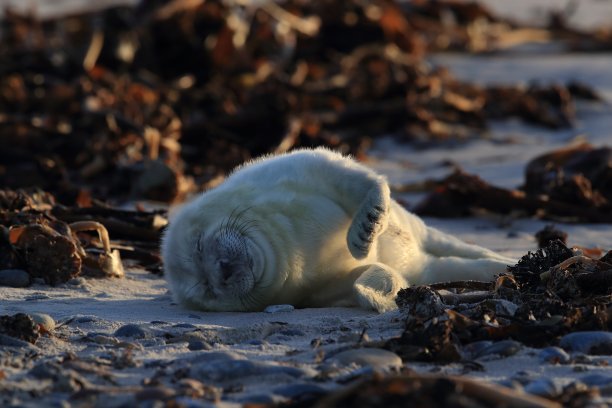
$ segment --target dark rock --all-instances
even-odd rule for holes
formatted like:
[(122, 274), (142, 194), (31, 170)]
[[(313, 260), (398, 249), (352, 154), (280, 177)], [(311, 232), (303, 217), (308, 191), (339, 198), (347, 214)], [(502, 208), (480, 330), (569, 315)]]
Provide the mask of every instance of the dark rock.
[(19, 269), (5, 269), (0, 271), (0, 286), (17, 287), (27, 287), (30, 283), (30, 275), (26, 271)]
[(188, 349), (192, 351), (206, 350), (210, 350), (212, 348), (211, 345), (206, 342), (200, 340), (196, 340), (194, 341), (190, 341), (188, 344)]
[(342, 365), (356, 364), (362, 366), (369, 366), (373, 368), (386, 370), (392, 368), (399, 369), (402, 365), (402, 359), (396, 354), (388, 350), (373, 348), (361, 348), (357, 349), (351, 349), (331, 356), (329, 360), (334, 361)]
[(512, 340), (505, 340), (496, 342), (485, 348), (475, 355), (475, 358), (480, 358), (493, 355), (498, 355), (503, 357), (507, 357), (511, 356), (515, 354), (523, 348), (523, 345), (519, 342)]
[(8, 315), (0, 316), (0, 333), (9, 336), (34, 344), (39, 336), (39, 328), (37, 323), (29, 316), (23, 313), (19, 313), (11, 316)]
[(560, 341), (560, 346), (564, 349), (571, 352), (580, 352), (588, 354), (612, 355), (612, 333), (604, 331), (585, 331), (583, 332), (576, 332), (568, 334), (562, 337)]
[(114, 336), (119, 337), (128, 337), (138, 339), (143, 339), (153, 337), (150, 330), (139, 325), (133, 324), (126, 324), (115, 331)]
[(318, 396), (323, 395), (328, 393), (329, 391), (319, 385), (306, 383), (295, 383), (293, 384), (284, 385), (273, 390), (273, 393), (287, 398), (294, 399), (306, 396)]
[(547, 347), (543, 349), (538, 353), (538, 358), (540, 362), (556, 364), (560, 363), (565, 364), (570, 362), (570, 356), (562, 349), (558, 347)]

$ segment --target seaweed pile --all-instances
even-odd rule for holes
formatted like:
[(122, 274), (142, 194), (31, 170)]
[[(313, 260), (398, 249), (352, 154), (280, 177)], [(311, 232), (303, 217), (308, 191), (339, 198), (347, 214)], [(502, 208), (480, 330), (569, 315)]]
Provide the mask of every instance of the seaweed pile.
[(414, 209), (418, 214), (445, 217), (460, 217), (484, 211), (505, 214), (524, 215), (570, 222), (589, 222), (612, 223), (612, 148), (606, 146), (597, 148), (587, 143), (581, 143), (544, 154), (533, 159), (526, 165), (524, 186), (519, 190), (510, 190), (490, 185), (475, 175), (468, 174), (459, 169), (444, 179), (433, 183), (435, 189)]
[(153, 199), (166, 202), (179, 201), (192, 191), (215, 183), (233, 167), (254, 156), (304, 146), (326, 145), (361, 157), (371, 138), (388, 135), (413, 143), (427, 144), (481, 137), (489, 119), (516, 117), (538, 125), (555, 128), (571, 126), (575, 119), (574, 100), (578, 98), (597, 99), (596, 92), (581, 84), (482, 87), (454, 79), (446, 69), (429, 67), (422, 58), (427, 51), (443, 49), (482, 51), (495, 49), (490, 34), (518, 30), (514, 24), (498, 18), (482, 6), (449, 1), (404, 3), (389, 1), (362, 2), (356, 1), (268, 2), (246, 5), (236, 2), (174, 0), (162, 2), (143, 2), (137, 7), (114, 7), (103, 11), (44, 20), (8, 11), (1, 23), (0, 52), (0, 142), (4, 147), (0, 153), (0, 184), (12, 189), (36, 186), (55, 195), (60, 204), (75, 205), (85, 194), (102, 201)]

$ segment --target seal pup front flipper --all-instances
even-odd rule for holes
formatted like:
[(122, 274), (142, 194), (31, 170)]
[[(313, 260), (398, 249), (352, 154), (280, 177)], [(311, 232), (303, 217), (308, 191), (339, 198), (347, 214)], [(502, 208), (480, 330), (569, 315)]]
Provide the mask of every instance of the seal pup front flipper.
[(409, 286), (408, 282), (395, 270), (386, 264), (380, 263), (375, 263), (358, 267), (352, 272), (360, 276), (356, 280), (353, 287), (354, 293), (358, 304), (362, 307), (368, 309), (373, 309), (381, 313), (396, 309), (395, 297), (398, 291)]
[(347, 235), (347, 241), (350, 253), (357, 259), (362, 259), (368, 256), (372, 246), (376, 239), (386, 228), (388, 223), (390, 202), (390, 190), (385, 180), (381, 178), (372, 179), (368, 177), (366, 180), (372, 184), (354, 216)]

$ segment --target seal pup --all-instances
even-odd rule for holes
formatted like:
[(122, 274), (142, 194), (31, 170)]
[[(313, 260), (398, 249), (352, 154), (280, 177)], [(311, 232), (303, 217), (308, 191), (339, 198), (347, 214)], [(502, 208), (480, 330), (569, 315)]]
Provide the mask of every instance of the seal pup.
[(162, 240), (162, 253), (166, 277), (175, 300), (190, 308), (213, 311), (259, 311), (269, 305), (289, 303), (297, 307), (360, 306), (382, 312), (397, 308), (394, 299), (398, 290), (411, 284), (425, 284), (440, 281), (470, 279), (490, 279), (515, 261), (482, 247), (471, 245), (431, 227), (391, 199), (389, 186), (385, 178), (350, 158), (323, 148), (298, 150), (284, 155), (263, 157), (238, 167), (220, 186), (203, 193), (175, 213)]

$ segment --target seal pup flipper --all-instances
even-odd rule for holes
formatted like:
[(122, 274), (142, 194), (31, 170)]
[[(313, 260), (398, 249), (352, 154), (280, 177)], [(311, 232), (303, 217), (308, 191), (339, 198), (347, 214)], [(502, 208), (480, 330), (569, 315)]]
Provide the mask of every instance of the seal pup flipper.
[(506, 272), (508, 263), (502, 259), (487, 258), (471, 259), (463, 257), (453, 256), (440, 257), (430, 256), (422, 273), (417, 284), (428, 284), (438, 282), (462, 280), (482, 280), (487, 281), (491, 280), (497, 275), (501, 273)]
[(388, 224), (390, 201), (390, 190), (385, 180), (381, 178), (376, 179), (366, 179), (372, 184), (354, 216), (347, 235), (347, 241), (350, 252), (355, 259), (362, 259), (367, 257), (373, 244), (378, 236), (385, 230)]
[(425, 237), (423, 241), (423, 248), (430, 255), (438, 257), (455, 257), (471, 259), (492, 259), (504, 262), (508, 265), (513, 265), (517, 262), (510, 258), (506, 257), (486, 248), (477, 245), (469, 244), (451, 235), (445, 233), (433, 227), (427, 227)]
[(401, 289), (409, 286), (405, 279), (396, 271), (387, 265), (379, 263), (357, 267), (353, 272), (359, 274), (353, 288), (358, 303), (362, 308), (373, 309), (381, 313), (392, 310), (397, 309), (395, 299), (397, 292)]

